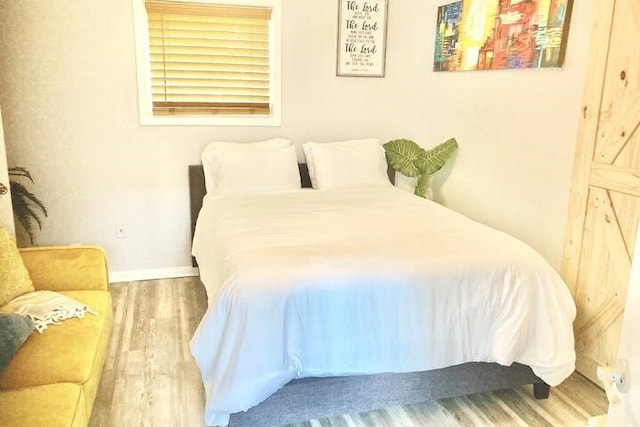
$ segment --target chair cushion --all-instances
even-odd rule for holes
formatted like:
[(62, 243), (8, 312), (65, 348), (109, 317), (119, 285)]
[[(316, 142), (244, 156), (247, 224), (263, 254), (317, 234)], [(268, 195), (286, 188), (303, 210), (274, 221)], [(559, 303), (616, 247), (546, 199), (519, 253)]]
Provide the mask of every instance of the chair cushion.
[(5, 227), (0, 226), (0, 307), (16, 297), (23, 294), (34, 290), (32, 282), (18, 250), (14, 239)]
[(14, 356), (4, 371), (0, 375), (0, 390), (12, 389), (61, 382), (69, 382), (82, 385), (90, 378), (95, 359), (102, 356), (96, 353), (100, 350), (100, 340), (112, 314), (105, 311), (111, 310), (110, 295), (108, 291), (67, 291), (62, 293), (90, 307), (98, 316), (88, 314), (82, 319), (74, 318), (62, 321), (60, 325), (52, 325), (41, 334), (33, 333)]
[(49, 427), (66, 427), (87, 426), (88, 420), (82, 389), (79, 385), (68, 383), (55, 384), (4, 391), (0, 393), (0, 418), (3, 427), (45, 426)]

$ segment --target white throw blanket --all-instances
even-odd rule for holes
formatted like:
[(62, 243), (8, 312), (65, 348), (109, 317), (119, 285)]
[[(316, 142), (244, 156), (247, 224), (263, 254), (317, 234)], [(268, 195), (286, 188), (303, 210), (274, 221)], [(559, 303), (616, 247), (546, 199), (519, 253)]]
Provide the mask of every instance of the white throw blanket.
[(61, 321), (72, 318), (83, 318), (86, 313), (98, 315), (87, 306), (75, 300), (57, 292), (49, 291), (37, 291), (24, 294), (14, 299), (0, 308), (0, 312), (14, 313), (28, 317), (34, 322), (36, 330), (41, 334), (50, 324), (59, 325)]

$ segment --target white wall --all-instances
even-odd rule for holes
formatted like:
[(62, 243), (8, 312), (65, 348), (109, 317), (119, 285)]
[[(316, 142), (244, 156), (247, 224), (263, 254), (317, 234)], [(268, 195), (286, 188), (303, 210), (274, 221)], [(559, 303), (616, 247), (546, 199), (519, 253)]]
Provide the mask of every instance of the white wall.
[[(575, 2), (566, 63), (563, 69), (446, 73), (431, 72), (436, 10), (441, 1), (399, 0), (390, 1), (386, 71), (385, 79), (335, 77), (337, 14), (337, 2), (283, 1), (283, 125), (279, 127), (139, 127), (138, 122), (133, 25), (131, 0), (42, 2), (37, 0), (12, 0), (0, 2), (0, 102), (3, 106), (9, 164), (29, 167), (36, 179), (37, 191), (51, 212), (39, 240), (39, 244), (94, 243), (106, 246), (113, 270), (121, 271), (189, 266), (189, 215), (186, 165), (198, 162), (200, 149), (210, 140), (248, 141), (278, 136), (289, 137), (296, 143), (372, 136), (384, 139), (410, 138), (428, 147), (455, 135), (461, 148), (438, 195), (450, 206), (470, 216), (520, 237), (542, 252), (556, 267), (560, 264), (570, 178), (585, 69), (592, 1)], [(120, 222), (128, 227), (128, 239), (116, 239), (115, 228)]]
[[(4, 226), (8, 230), (10, 234), (14, 235), (14, 220), (12, 210), (11, 193), (8, 191), (5, 195), (0, 194), (0, 226)], [(0, 183), (4, 185), (6, 189), (10, 191), (10, 186), (7, 167), (6, 158), (2, 117), (2, 112), (0, 107)]]

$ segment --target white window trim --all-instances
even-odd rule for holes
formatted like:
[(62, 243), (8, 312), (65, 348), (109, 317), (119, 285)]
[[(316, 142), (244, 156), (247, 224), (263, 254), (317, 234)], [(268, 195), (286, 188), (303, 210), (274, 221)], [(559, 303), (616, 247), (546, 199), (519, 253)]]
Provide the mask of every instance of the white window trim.
[(135, 32), (139, 120), (141, 125), (196, 126), (204, 125), (217, 126), (281, 126), (281, 0), (196, 0), (201, 3), (261, 6), (272, 7), (270, 38), (270, 86), (271, 112), (269, 116), (233, 115), (173, 116), (154, 116), (152, 110), (150, 59), (148, 33), (148, 24), (144, 0), (133, 0), (134, 34)]

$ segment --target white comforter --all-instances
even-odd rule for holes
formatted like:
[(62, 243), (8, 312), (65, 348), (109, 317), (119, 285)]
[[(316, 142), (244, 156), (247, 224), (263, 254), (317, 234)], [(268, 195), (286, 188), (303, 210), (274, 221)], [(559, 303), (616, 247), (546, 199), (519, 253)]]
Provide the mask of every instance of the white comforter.
[(506, 234), (488, 228), (435, 203), (393, 188), (325, 191), (311, 190), (278, 194), (206, 199), (198, 220), (193, 248), (208, 295), (209, 307), (192, 340), (190, 349), (201, 371), (206, 392), (205, 420), (209, 425), (226, 424), (230, 413), (244, 411), (259, 403), (294, 378), (429, 370), (472, 361), (497, 362), (506, 366), (515, 361), (531, 366), (534, 372), (547, 383), (555, 386), (573, 372), (575, 360), (572, 324), (576, 308), (566, 286), (546, 261), (533, 249)]

